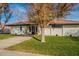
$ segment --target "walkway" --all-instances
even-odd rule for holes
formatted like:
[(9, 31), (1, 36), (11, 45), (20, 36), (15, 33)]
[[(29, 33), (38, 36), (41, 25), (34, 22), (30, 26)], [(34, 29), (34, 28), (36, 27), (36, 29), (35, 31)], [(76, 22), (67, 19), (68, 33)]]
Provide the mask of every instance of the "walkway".
[(7, 39), (1, 40), (0, 41), (0, 49), (8, 48), (9, 47), (16, 44), (23, 42), (23, 41), (31, 39), (31, 37), (27, 37), (23, 36), (25, 37), (21, 36), (17, 36), (17, 37)]

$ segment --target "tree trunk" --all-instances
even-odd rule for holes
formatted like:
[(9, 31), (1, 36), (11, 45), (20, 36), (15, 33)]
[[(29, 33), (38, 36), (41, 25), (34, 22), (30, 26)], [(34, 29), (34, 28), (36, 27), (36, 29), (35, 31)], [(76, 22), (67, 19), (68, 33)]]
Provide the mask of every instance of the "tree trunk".
[(45, 35), (44, 30), (45, 32), (44, 28), (41, 28), (41, 42), (45, 42)]
[(50, 37), (52, 35), (51, 30), (51, 24), (50, 27)]
[(0, 26), (1, 24), (1, 13), (0, 15)]

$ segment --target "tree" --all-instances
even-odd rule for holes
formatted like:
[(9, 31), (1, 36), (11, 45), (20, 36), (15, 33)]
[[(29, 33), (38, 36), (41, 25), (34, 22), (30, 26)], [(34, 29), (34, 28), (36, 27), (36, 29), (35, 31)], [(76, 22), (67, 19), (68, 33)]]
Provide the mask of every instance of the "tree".
[(44, 4), (39, 3), (39, 4), (34, 3), (36, 4), (31, 4), (32, 8), (32, 11), (30, 12), (32, 12), (30, 16), (31, 16), (31, 21), (35, 22), (35, 24), (37, 24), (41, 29), (41, 42), (45, 42), (45, 36), (44, 31), (46, 30), (44, 30), (47, 25), (50, 18), (49, 17), (51, 13), (52, 19), (61, 18), (69, 14), (69, 10), (70, 12), (71, 10), (72, 9), (74, 5), (72, 4), (62, 3), (64, 4), (49, 4), (43, 3)]
[[(50, 4), (42, 4), (38, 3), (40, 4), (31, 4), (32, 8), (32, 15), (29, 16), (33, 16), (33, 19), (31, 19), (34, 23), (35, 21), (35, 25), (36, 23), (41, 29), (41, 40), (42, 38), (41, 42), (45, 42), (45, 38), (44, 31), (46, 30), (44, 30), (47, 25), (48, 21), (48, 16), (50, 12), (52, 9), (52, 5)], [(47, 13), (47, 11), (48, 11), (48, 12)]]
[(65, 16), (70, 15), (70, 11), (71, 12), (73, 8), (76, 4), (70, 3), (60, 3), (56, 5), (55, 7), (55, 11), (54, 15), (55, 13), (55, 18), (60, 19), (60, 18), (64, 18)]
[[(2, 26), (2, 21), (1, 23), (2, 15), (3, 13), (6, 20), (4, 22), (5, 25), (9, 20), (10, 19), (12, 14), (12, 10), (9, 8), (9, 4), (7, 3), (0, 3), (0, 25)], [(2, 28), (2, 29), (3, 29), (4, 28)]]
[(1, 25), (1, 20), (2, 8), (2, 4), (0, 2), (0, 23)]
[(24, 21), (28, 19), (27, 17), (27, 13), (26, 10), (22, 10), (21, 8), (18, 8), (13, 11), (15, 13), (13, 14), (17, 16), (16, 19), (18, 21)]
[(4, 21), (5, 23), (6, 24), (9, 20), (10, 19), (12, 14), (12, 10), (10, 9), (9, 4), (5, 3), (1, 5), (3, 5), (3, 12), (6, 20)]

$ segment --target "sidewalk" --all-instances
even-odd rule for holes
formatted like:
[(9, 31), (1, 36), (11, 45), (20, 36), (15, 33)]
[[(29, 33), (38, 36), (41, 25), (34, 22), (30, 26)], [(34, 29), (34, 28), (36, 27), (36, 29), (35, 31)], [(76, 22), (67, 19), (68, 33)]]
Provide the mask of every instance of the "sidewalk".
[(45, 55), (31, 53), (28, 53), (16, 51), (5, 50), (1, 49), (3, 50), (0, 49), (0, 56), (43, 56)]

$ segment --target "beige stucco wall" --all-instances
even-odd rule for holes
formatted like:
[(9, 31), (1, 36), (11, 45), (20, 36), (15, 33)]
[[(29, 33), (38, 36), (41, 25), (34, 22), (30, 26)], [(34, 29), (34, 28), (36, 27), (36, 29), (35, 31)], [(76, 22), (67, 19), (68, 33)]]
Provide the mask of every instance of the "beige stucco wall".
[[(54, 36), (58, 35), (59, 36), (69, 36), (70, 35), (75, 36), (79, 36), (79, 27), (75, 25), (74, 26), (70, 27), (72, 26), (63, 26), (63, 28), (45, 28), (45, 35), (49, 35)], [(41, 33), (41, 29), (39, 27), (39, 33)]]
[(22, 31), (20, 31), (20, 26), (10, 26), (11, 35), (12, 34), (24, 34), (25, 32), (26, 26), (22, 26)]
[[(62, 36), (62, 28), (45, 28), (45, 30), (44, 34), (47, 35), (55, 35), (53, 36), (57, 35)], [(41, 30), (40, 27), (38, 32), (40, 33), (38, 34), (41, 34)]]
[(62, 28), (45, 28), (45, 35), (51, 35), (55, 36), (56, 35), (62, 36)]
[[(49, 28), (51, 27), (47, 28), (49, 27), (45, 28), (45, 35), (49, 35), (54, 36), (58, 35), (59, 36), (69, 36), (70, 35), (75, 36), (79, 36), (79, 25), (72, 25), (74, 26), (68, 25), (64, 25), (63, 28)], [(19, 28), (19, 26), (13, 26), (15, 27), (11, 27), (11, 32), (12, 32), (14, 28)], [(42, 28), (38, 27), (38, 33), (41, 34), (41, 29)], [(26, 28), (26, 26), (22, 27), (25, 28)]]

